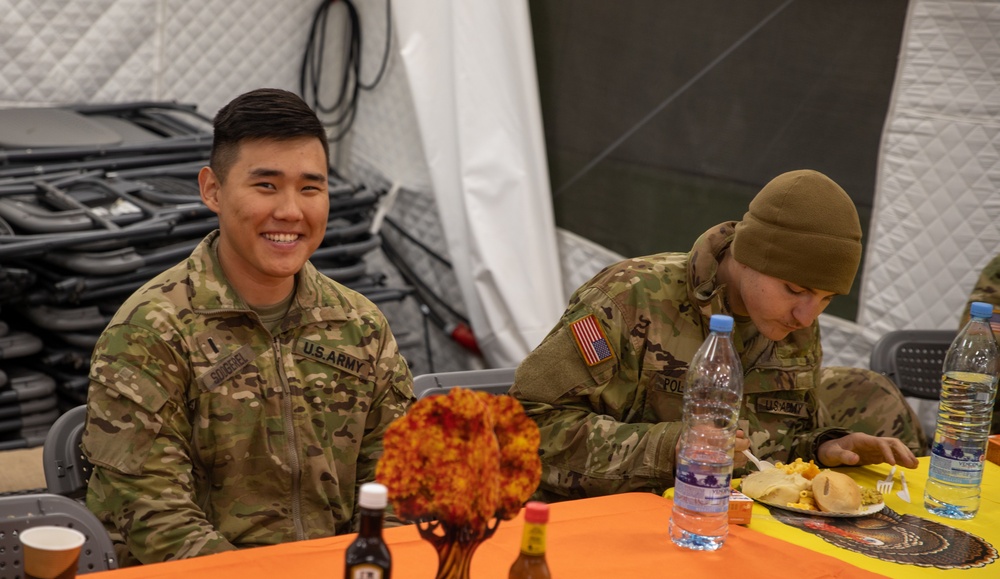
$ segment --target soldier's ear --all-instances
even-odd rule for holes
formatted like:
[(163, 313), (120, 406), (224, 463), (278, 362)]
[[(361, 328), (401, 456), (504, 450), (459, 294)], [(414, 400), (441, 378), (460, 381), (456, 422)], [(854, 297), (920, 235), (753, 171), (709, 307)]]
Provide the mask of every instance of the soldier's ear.
[(198, 178), (201, 200), (214, 212), (219, 214), (219, 194), (222, 184), (213, 170), (210, 167), (206, 166), (199, 171)]

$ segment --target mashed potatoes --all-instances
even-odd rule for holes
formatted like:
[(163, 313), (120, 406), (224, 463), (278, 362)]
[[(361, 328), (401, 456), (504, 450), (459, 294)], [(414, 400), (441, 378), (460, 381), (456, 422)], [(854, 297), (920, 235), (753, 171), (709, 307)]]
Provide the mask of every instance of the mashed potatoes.
[(789, 503), (798, 503), (802, 491), (811, 489), (811, 481), (807, 479), (798, 473), (790, 474), (779, 468), (775, 468), (752, 473), (742, 480), (742, 492), (749, 497), (765, 502), (780, 505), (785, 505)]

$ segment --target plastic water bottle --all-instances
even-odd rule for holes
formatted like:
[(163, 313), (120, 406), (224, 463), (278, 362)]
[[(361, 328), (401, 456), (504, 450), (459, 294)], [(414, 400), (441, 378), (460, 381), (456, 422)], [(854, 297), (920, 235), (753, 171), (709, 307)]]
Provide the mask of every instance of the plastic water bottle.
[(710, 334), (694, 356), (687, 372), (683, 403), (683, 426), (676, 464), (674, 502), (670, 523), (670, 535), (673, 542), (685, 548), (713, 551), (721, 547), (728, 533), (728, 510), (735, 438), (743, 391), (743, 375), (741, 363), (730, 338), (734, 322), (730, 316), (712, 315), (710, 321)]
[(989, 319), (992, 315), (992, 305), (975, 301), (971, 306), (971, 318), (952, 343), (944, 361), (940, 404), (924, 498), (925, 508), (932, 514), (955, 519), (970, 519), (976, 515), (980, 505), (981, 483), (994, 401), (996, 396), (1000, 363), (997, 343), (989, 324)]

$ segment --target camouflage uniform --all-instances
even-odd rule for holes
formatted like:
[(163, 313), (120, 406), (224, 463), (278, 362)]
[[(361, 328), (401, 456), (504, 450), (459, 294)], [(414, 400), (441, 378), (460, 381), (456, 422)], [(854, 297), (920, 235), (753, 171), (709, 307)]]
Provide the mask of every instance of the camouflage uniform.
[[(667, 253), (627, 260), (606, 268), (574, 293), (560, 322), (519, 367), (511, 391), (541, 428), (543, 474), (537, 499), (553, 500), (640, 490), (660, 492), (674, 484), (675, 450), (681, 428), (682, 400), (686, 368), (707, 335), (710, 314), (729, 312), (724, 286), (715, 284), (718, 262), (733, 239), (735, 221), (714, 227), (696, 242), (690, 254)], [(819, 443), (847, 434), (821, 412), (817, 394), (822, 356), (817, 322), (776, 343), (761, 335), (749, 319), (736, 317), (733, 338), (744, 368), (744, 398), (739, 421), (750, 441), (751, 450), (759, 457), (781, 460), (814, 458)], [(606, 358), (588, 366), (583, 347), (575, 340), (573, 324), (594, 315), (610, 347)]]
[[(994, 304), (994, 310), (991, 325), (995, 335), (1000, 342), (1000, 254), (997, 254), (983, 269), (977, 282), (971, 293), (962, 313), (959, 329), (964, 326), (970, 318), (970, 309), (972, 302), (976, 301)], [(994, 408), (991, 430), (993, 434), (1000, 433), (1000, 396), (998, 396)]]
[(121, 563), (153, 562), (355, 531), (359, 517), (356, 505), (359, 484), (373, 480), (384, 432), (391, 421), (403, 415), (413, 400), (411, 375), (382, 314), (369, 300), (323, 276), (308, 262), (298, 274), (294, 300), (273, 336), (224, 279), (215, 251), (217, 232), (208, 235), (187, 260), (151, 280), (125, 302), (98, 341), (92, 363), (84, 452), (95, 466), (86, 501), (113, 536)]

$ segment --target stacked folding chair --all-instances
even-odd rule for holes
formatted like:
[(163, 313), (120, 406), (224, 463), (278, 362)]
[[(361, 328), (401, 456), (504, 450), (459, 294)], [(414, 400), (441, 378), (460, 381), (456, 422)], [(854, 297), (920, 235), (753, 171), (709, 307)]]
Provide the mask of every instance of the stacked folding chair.
[(13, 330), (5, 323), (0, 323), (0, 408), (0, 450), (22, 448), (42, 444), (49, 427), (58, 417), (55, 381), (47, 374), (25, 367), (25, 361), (44, 347), (41, 339), (31, 333)]

